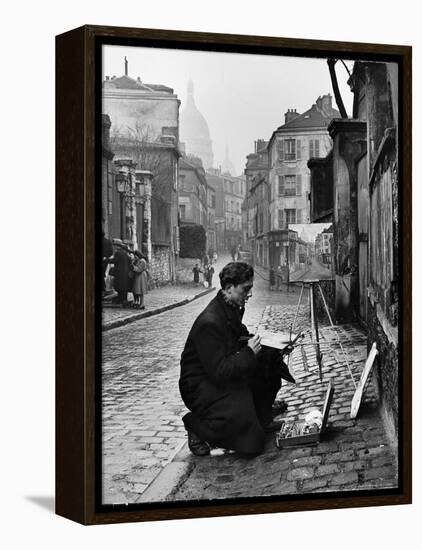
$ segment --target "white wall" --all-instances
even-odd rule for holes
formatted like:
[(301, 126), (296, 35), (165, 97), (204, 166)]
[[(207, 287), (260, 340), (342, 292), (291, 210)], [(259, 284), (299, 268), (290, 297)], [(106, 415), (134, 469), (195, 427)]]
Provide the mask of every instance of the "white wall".
[[(177, 548), (185, 549), (246, 548), (376, 549), (415, 548), (420, 537), (421, 497), (421, 407), (417, 404), (414, 409), (414, 506), (373, 508), (228, 518), (146, 523), (84, 528), (52, 514), (51, 503), (54, 492), (54, 35), (87, 23), (276, 36), (414, 45), (414, 129), (420, 128), (421, 69), (421, 37), (417, 3), (412, 0), (379, 3), (360, 0), (340, 4), (335, 0), (302, 1), (300, 5), (276, 0), (249, 1), (217, 0), (209, 3), (162, 0), (158, 3), (103, 0), (60, 2), (34, 2), (17, 0), (2, 10), (2, 127), (2, 193), (0, 221), (3, 253), (1, 275), (1, 318), (3, 322), (1, 354), (2, 389), (0, 403), (2, 411), (1, 472), (1, 513), (4, 548), (56, 549)], [(415, 327), (421, 326), (421, 284), (415, 287)], [(414, 388), (421, 388), (421, 355), (415, 347)], [(420, 266), (420, 239), (415, 237), (414, 266)], [(421, 203), (422, 189), (415, 178), (414, 193), (415, 203)], [(421, 149), (420, 133), (414, 132), (415, 152)], [(415, 217), (415, 229), (420, 235), (422, 216)]]

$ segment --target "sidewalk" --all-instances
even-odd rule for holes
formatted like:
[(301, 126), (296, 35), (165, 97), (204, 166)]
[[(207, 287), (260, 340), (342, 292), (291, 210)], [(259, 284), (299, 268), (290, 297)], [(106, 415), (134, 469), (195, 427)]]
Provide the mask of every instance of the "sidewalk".
[(110, 303), (110, 301), (103, 301), (102, 316), (102, 330), (104, 331), (119, 327), (146, 317), (152, 316), (186, 304), (202, 296), (215, 291), (215, 287), (206, 288), (202, 285), (197, 285), (169, 285), (150, 290), (144, 297), (145, 310), (139, 310), (130, 308), (124, 308)]
[[(314, 345), (310, 343), (310, 334), (305, 334), (305, 345), (295, 349), (291, 357), (290, 369), (296, 380), (296, 385), (284, 383), (278, 395), (278, 399), (284, 399), (288, 405), (287, 413), (279, 418), (290, 420), (302, 420), (309, 409), (314, 408), (322, 409), (325, 394), (329, 380), (335, 383), (335, 392), (329, 416), (328, 428), (320, 443), (312, 446), (293, 447), (280, 450), (274, 444), (275, 434), (268, 435), (264, 453), (253, 459), (242, 459), (234, 453), (216, 449), (207, 457), (195, 457), (189, 451), (186, 444), (140, 497), (137, 502), (201, 500), (346, 491), (383, 489), (397, 487), (397, 458), (395, 450), (390, 448), (379, 413), (373, 384), (370, 378), (356, 419), (350, 420), (350, 403), (355, 390), (353, 379), (357, 384), (367, 356), (365, 335), (355, 326), (344, 325), (337, 328), (346, 353), (345, 357), (338, 346), (330, 344), (337, 337), (332, 328), (327, 326), (321, 328), (323, 363), (323, 382), (320, 382)], [(260, 325), (271, 330), (286, 330), (295, 314), (295, 307), (273, 305), (266, 308)], [(307, 307), (302, 307), (299, 313), (297, 326), (309, 326)]]

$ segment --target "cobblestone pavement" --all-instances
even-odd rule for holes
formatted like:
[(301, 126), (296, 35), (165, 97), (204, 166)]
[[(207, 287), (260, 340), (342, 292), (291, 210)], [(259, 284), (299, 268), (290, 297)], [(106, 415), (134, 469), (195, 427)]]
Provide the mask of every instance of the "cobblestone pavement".
[[(316, 408), (322, 410), (328, 382), (331, 378), (335, 385), (335, 393), (330, 411), (328, 428), (319, 445), (285, 448), (280, 450), (276, 447), (274, 434), (267, 437), (267, 443), (263, 454), (251, 460), (239, 458), (236, 454), (215, 450), (209, 457), (201, 458), (193, 457), (184, 447), (172, 464), (185, 463), (184, 475), (179, 480), (178, 486), (165, 496), (167, 501), (181, 500), (210, 499), (302, 494), (306, 493), (360, 490), (397, 487), (397, 464), (395, 454), (388, 444), (378, 410), (372, 381), (368, 384), (357, 420), (350, 420), (350, 405), (354, 390), (353, 378), (358, 382), (366, 356), (366, 345), (362, 333), (353, 326), (343, 326), (335, 330), (340, 336), (345, 353), (341, 352), (339, 346), (330, 342), (335, 339), (334, 330), (329, 327), (321, 328), (323, 360), (323, 381), (320, 381), (314, 345), (309, 343), (310, 335), (305, 335), (305, 345), (295, 349), (291, 357), (290, 368), (296, 380), (296, 385), (284, 383), (276, 399), (287, 400), (288, 408), (286, 415), (277, 417), (289, 420), (303, 420), (309, 409)], [(266, 307), (261, 323), (271, 330), (288, 328), (295, 313), (295, 308), (274, 306)], [(305, 325), (307, 313), (305, 306), (299, 313), (299, 324)], [(148, 492), (153, 499), (153, 486)]]
[[(187, 335), (195, 318), (215, 295), (215, 291), (187, 305), (103, 333), (103, 361), (102, 393), (103, 427), (102, 439), (103, 449), (103, 504), (116, 504), (137, 502), (147, 487), (174, 457), (187, 440), (181, 419), (186, 410), (178, 393), (179, 360)], [(296, 303), (299, 295), (293, 289), (289, 294), (268, 292), (266, 279), (257, 276), (255, 285), (257, 290), (249, 302), (245, 316), (245, 323), (253, 330), (260, 321), (266, 304)], [(221, 268), (224, 263), (224, 257), (216, 267)]]
[[(394, 486), (396, 477), (394, 461), (386, 441), (371, 389), (365, 393), (365, 402), (357, 420), (349, 420), (350, 402), (354, 387), (342, 353), (323, 347), (324, 375), (323, 385), (319, 381), (314, 346), (309, 343), (309, 334), (305, 338), (305, 346), (298, 347), (292, 355), (290, 367), (297, 380), (297, 385), (284, 385), (278, 395), (289, 402), (287, 418), (302, 418), (309, 407), (321, 407), (328, 377), (335, 378), (336, 390), (330, 416), (330, 425), (323, 442), (317, 446), (279, 451), (269, 435), (265, 451), (261, 456), (248, 461), (216, 449), (211, 457), (195, 458), (186, 449), (186, 437), (181, 418), (186, 411), (178, 392), (179, 359), (186, 337), (195, 318), (215, 294), (214, 292), (186, 305), (103, 333), (103, 504), (133, 503), (149, 501), (207, 499), (345, 489)], [(299, 293), (297, 288), (287, 292), (270, 292), (262, 270), (262, 277), (256, 276), (254, 295), (248, 304), (244, 321), (253, 331), (258, 325), (272, 329), (288, 329), (295, 314)], [(353, 327), (342, 327), (351, 369), (358, 380), (366, 354), (362, 335)], [(304, 305), (298, 316), (297, 326), (307, 326), (307, 309)], [(333, 339), (332, 330), (324, 327), (321, 332), (326, 341)]]

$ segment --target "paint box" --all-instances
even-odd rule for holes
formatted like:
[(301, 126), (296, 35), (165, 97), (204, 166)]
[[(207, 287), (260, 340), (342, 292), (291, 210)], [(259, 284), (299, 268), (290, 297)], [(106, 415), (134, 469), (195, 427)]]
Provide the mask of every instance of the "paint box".
[(305, 422), (292, 422), (293, 431), (296, 435), (288, 437), (284, 437), (283, 433), (283, 426), (275, 437), (275, 443), (278, 448), (283, 448), (287, 447), (300, 446), (311, 444), (317, 444), (320, 440), (326, 428), (330, 409), (334, 392), (334, 385), (330, 379), (325, 397), (325, 399), (322, 414), (322, 422), (320, 430), (318, 432), (302, 434), (303, 427), (305, 426)]

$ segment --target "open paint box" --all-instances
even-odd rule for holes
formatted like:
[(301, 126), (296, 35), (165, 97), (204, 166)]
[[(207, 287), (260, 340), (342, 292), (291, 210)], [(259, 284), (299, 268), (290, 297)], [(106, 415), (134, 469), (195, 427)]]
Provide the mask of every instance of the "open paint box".
[(281, 427), (280, 431), (276, 434), (275, 443), (278, 448), (297, 446), (301, 446), (309, 444), (314, 444), (319, 442), (326, 428), (329, 414), (330, 407), (332, 402), (334, 391), (334, 386), (331, 380), (328, 385), (322, 412), (322, 421), (321, 426), (317, 430), (304, 421), (292, 422), (287, 422)]

